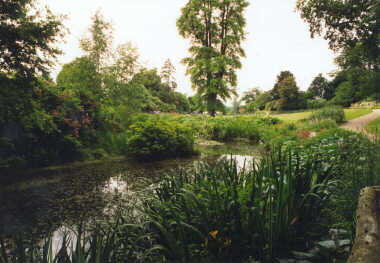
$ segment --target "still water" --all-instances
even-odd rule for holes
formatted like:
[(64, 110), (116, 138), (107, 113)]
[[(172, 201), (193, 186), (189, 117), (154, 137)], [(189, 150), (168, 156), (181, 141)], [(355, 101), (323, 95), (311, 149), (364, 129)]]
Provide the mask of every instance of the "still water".
[(7, 239), (21, 234), (40, 241), (49, 233), (53, 233), (53, 247), (57, 246), (62, 240), (63, 236), (72, 232), (78, 222), (102, 221), (110, 219), (118, 208), (128, 203), (137, 203), (136, 192), (157, 183), (168, 173), (176, 173), (180, 169), (195, 169), (200, 162), (213, 162), (222, 158), (234, 158), (241, 169), (248, 166), (259, 154), (256, 146), (245, 143), (234, 143), (221, 145), (205, 146), (200, 147), (201, 155), (186, 159), (177, 159), (146, 163), (139, 163), (126, 160), (109, 161), (72, 169), (53, 169), (50, 175), (45, 173), (43, 177), (34, 177), (6, 186), (0, 186), (0, 237)]

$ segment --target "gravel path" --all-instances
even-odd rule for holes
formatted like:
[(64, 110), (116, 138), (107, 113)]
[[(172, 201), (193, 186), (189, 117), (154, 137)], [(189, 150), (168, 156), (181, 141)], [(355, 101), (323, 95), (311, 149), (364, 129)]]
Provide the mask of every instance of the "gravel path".
[(356, 132), (363, 132), (373, 139), (374, 135), (369, 133), (365, 130), (365, 126), (374, 120), (378, 118), (380, 118), (380, 109), (376, 110), (375, 110), (371, 113), (358, 118), (352, 120), (345, 123), (346, 124), (341, 125), (341, 129), (342, 128)]

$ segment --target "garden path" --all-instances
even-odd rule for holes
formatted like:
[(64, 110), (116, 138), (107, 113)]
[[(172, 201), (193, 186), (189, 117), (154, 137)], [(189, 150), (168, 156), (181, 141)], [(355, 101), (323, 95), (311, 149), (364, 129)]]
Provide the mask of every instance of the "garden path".
[(376, 109), (378, 110), (375, 110), (371, 113), (358, 118), (352, 120), (347, 122), (342, 125), (341, 124), (341, 128), (349, 130), (356, 132), (361, 132), (365, 133), (368, 137), (373, 138), (375, 138), (375, 136), (365, 130), (365, 126), (374, 120), (378, 118), (380, 118), (380, 109)]

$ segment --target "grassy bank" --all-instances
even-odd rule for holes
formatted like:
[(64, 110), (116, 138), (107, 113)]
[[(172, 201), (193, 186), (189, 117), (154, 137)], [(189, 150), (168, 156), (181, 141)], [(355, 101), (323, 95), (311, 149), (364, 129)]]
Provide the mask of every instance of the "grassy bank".
[(353, 119), (358, 118), (362, 116), (366, 115), (372, 112), (372, 109), (366, 108), (362, 108), (364, 109), (345, 109), (345, 121), (349, 121)]
[(368, 132), (378, 135), (380, 135), (380, 118), (377, 119), (368, 124), (365, 128)]
[[(336, 249), (323, 250), (316, 245), (321, 240), (330, 240), (328, 234), (330, 227), (351, 231), (353, 218), (360, 189), (368, 185), (380, 184), (380, 148), (362, 136), (335, 128), (320, 132), (317, 136), (275, 145), (261, 161), (253, 164), (246, 164), (245, 169), (239, 168), (234, 160), (220, 160), (215, 163), (201, 162), (196, 170), (176, 170), (171, 173), (160, 183), (142, 190), (138, 194), (138, 201), (123, 209), (110, 221), (97, 225), (92, 225), (86, 237), (77, 231), (78, 237), (82, 239), (82, 243), (76, 244), (74, 239), (63, 242), (60, 247), (62, 252), (68, 262), (257, 262), (275, 262), (279, 258), (294, 258), (292, 251), (310, 251), (310, 262), (332, 262), (332, 258), (344, 260), (347, 255)], [(13, 255), (29, 258), (34, 256), (37, 261), (49, 255), (49, 237), (45, 246), (36, 249), (32, 256), (28, 250), (17, 248), (11, 255), (6, 253), (11, 263)], [(80, 261), (76, 260), (77, 255), (86, 255)], [(52, 262), (57, 255), (50, 255), (51, 261), (43, 262)], [(95, 255), (99, 255), (99, 261), (91, 258)]]

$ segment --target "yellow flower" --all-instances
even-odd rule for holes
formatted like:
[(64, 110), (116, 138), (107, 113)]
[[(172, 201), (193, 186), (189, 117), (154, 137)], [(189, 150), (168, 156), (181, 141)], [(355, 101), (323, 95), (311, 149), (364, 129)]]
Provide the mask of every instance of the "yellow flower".
[(211, 235), (215, 240), (218, 233), (218, 230), (216, 230), (209, 233), (209, 235)]

